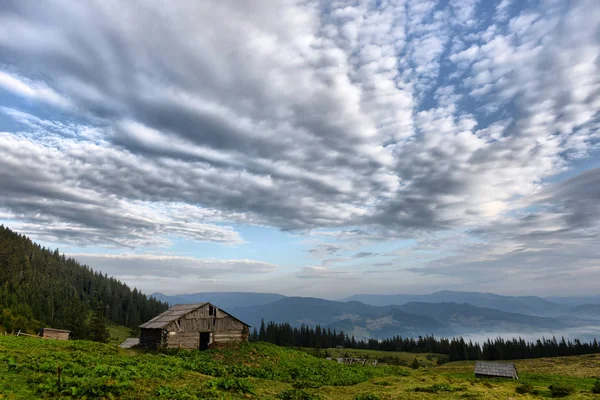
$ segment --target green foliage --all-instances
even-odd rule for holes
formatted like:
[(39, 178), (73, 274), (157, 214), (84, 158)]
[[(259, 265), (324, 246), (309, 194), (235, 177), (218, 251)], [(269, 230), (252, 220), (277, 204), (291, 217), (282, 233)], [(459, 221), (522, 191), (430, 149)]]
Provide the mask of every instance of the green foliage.
[(277, 395), (278, 398), (284, 400), (319, 400), (321, 396), (314, 395), (307, 392), (303, 390), (297, 389), (289, 389), (283, 391)]
[(596, 394), (600, 394), (600, 380), (597, 380), (591, 390), (592, 393)]
[(575, 388), (573, 386), (562, 384), (553, 384), (548, 387), (550, 391), (551, 397), (565, 397), (575, 392)]
[(459, 388), (455, 388), (448, 384), (444, 383), (439, 383), (441, 384), (436, 384), (426, 387), (418, 387), (413, 389), (414, 392), (435, 393), (442, 392), (452, 392), (464, 390), (465, 389), (461, 387)]
[(0, 225), (0, 330), (17, 331), (32, 333), (43, 326), (71, 330), (73, 339), (90, 339), (89, 324), (89, 314), (101, 304), (107, 305), (104, 316), (113, 323), (133, 328), (167, 309), (167, 305), (145, 295), (115, 279), (94, 271), (90, 268), (60, 254), (58, 250), (52, 251), (36, 244), (26, 237)]
[(354, 399), (355, 400), (381, 400), (381, 398), (379, 395), (375, 394), (368, 393), (366, 394), (360, 394), (355, 396)]
[(108, 342), (110, 336), (108, 328), (108, 323), (102, 306), (99, 306), (97, 310), (93, 314), (90, 324), (90, 329), (91, 339), (97, 342), (104, 343)]
[(522, 383), (524, 384), (521, 384), (515, 388), (516, 393), (521, 394), (537, 394), (538, 392), (532, 385), (527, 383)]
[(216, 388), (225, 391), (237, 393), (242, 394), (256, 394), (254, 386), (246, 379), (234, 378), (224, 377), (226, 378), (219, 378), (212, 380), (208, 382), (207, 387), (212, 388)]
[(386, 381), (375, 381), (377, 382), (373, 382), (373, 384), (381, 386), (391, 386), (392, 384), (390, 382)]
[(416, 359), (418, 358), (414, 358), (411, 364), (411, 368), (416, 369), (418, 369), (420, 366), (420, 364), (418, 360)]

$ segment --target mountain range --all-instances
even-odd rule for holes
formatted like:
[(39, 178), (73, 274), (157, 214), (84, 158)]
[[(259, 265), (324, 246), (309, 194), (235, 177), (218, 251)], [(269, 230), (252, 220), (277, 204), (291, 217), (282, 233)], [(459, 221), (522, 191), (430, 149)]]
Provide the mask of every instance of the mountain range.
[(337, 301), (305, 297), (286, 297), (278, 294), (266, 293), (221, 292), (189, 294), (174, 296), (153, 294), (160, 300), (171, 304), (210, 301), (257, 328), (262, 321), (288, 322), (292, 325), (320, 325), (326, 328), (341, 330), (358, 338), (383, 338), (397, 335), (414, 336), (433, 334), (439, 336), (449, 336), (469, 334), (493, 334), (505, 332), (520, 333), (557, 332), (583, 325), (600, 325), (600, 310), (593, 304), (572, 306), (570, 301), (560, 303), (534, 296), (505, 296), (489, 293), (443, 291), (424, 295), (356, 295)]

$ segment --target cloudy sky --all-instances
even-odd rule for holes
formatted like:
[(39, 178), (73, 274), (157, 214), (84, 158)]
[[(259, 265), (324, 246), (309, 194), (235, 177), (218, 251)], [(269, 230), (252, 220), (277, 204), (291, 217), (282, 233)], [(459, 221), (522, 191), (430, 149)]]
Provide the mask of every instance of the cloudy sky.
[(596, 0), (332, 0), (83, 1), (50, 0), (42, 2), (7, 0), (0, 3), (0, 222), (148, 292), (255, 291), (334, 298), (356, 293), (423, 293), (441, 289), (553, 295), (594, 294), (600, 292), (600, 9)]

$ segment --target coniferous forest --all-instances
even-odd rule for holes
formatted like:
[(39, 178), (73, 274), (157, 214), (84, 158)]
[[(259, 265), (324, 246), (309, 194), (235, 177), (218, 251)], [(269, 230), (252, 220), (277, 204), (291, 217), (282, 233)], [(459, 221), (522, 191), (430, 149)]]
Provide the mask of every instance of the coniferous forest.
[(103, 317), (112, 323), (134, 328), (168, 308), (167, 304), (148, 297), (136, 289), (132, 289), (118, 280), (107, 276), (60, 254), (58, 250), (51, 250), (34, 243), (28, 238), (0, 225), (0, 328), (9, 331), (15, 330), (34, 331), (44, 326), (71, 330), (73, 339), (94, 338), (93, 326), (98, 317)]
[(265, 324), (263, 320), (259, 329), (254, 329), (250, 337), (252, 341), (265, 341), (281, 346), (319, 348), (324, 349), (340, 346), (345, 348), (390, 351), (399, 351), (415, 353), (436, 353), (448, 356), (447, 361), (474, 360), (499, 360), (522, 359), (578, 355), (600, 353), (600, 345), (597, 340), (589, 343), (582, 342), (578, 339), (570, 340), (551, 338), (543, 338), (533, 342), (529, 342), (521, 338), (507, 340), (500, 338), (489, 340), (481, 344), (459, 338), (437, 338), (430, 336), (416, 338), (403, 338), (399, 336), (382, 340), (371, 339), (367, 341), (359, 340), (342, 332), (338, 332), (318, 326), (314, 327), (303, 325), (299, 327), (293, 327), (288, 323), (280, 323), (270, 322)]

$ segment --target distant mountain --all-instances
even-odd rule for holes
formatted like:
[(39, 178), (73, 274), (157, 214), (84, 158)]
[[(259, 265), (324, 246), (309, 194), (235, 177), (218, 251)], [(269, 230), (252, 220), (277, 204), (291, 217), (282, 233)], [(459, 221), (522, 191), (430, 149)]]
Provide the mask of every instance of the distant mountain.
[(600, 294), (595, 296), (575, 297), (547, 297), (546, 299), (555, 303), (563, 305), (576, 306), (580, 305), (595, 304), (600, 304)]
[(567, 314), (571, 317), (576, 317), (582, 319), (591, 320), (595, 320), (600, 321), (600, 304), (586, 304), (584, 305), (577, 306), (570, 309)]
[(243, 292), (202, 292), (204, 293), (184, 294), (171, 296), (160, 293), (155, 293), (151, 295), (161, 301), (166, 302), (171, 305), (180, 304), (189, 304), (205, 302), (210, 302), (217, 306), (226, 310), (236, 307), (264, 305), (281, 299), (285, 297), (279, 294), (267, 293)]
[(359, 338), (383, 338), (396, 335), (411, 336), (431, 334), (448, 336), (468, 332), (528, 332), (536, 330), (549, 330), (565, 328), (567, 324), (551, 318), (537, 317), (514, 313), (509, 313), (493, 309), (473, 306), (468, 304), (446, 303), (422, 303), (414, 302), (402, 305), (374, 306), (355, 301), (341, 302), (313, 298), (287, 297), (271, 303), (257, 306), (232, 308), (230, 311), (239, 318), (256, 327), (260, 325), (261, 318), (266, 321), (287, 322), (296, 326), (303, 324), (312, 325), (319, 325), (333, 329), (340, 329)]
[(457, 332), (496, 331), (510, 332), (515, 331), (540, 330), (540, 329), (549, 330), (566, 328), (570, 326), (554, 318), (539, 317), (515, 313), (511, 313), (489, 308), (478, 307), (469, 304), (445, 303), (424, 303), (412, 302), (399, 307), (403, 312), (419, 315), (425, 315), (432, 318), (438, 322)]
[(412, 302), (429, 303), (440, 303), (445, 302), (460, 303), (466, 303), (479, 307), (490, 308), (502, 311), (529, 315), (544, 316), (558, 316), (569, 307), (562, 304), (558, 304), (543, 298), (534, 296), (505, 296), (489, 293), (471, 292), (442, 291), (424, 295), (387, 295), (365, 294), (354, 295), (344, 299), (343, 301), (359, 301), (366, 304), (378, 306), (395, 305), (400, 305)]

